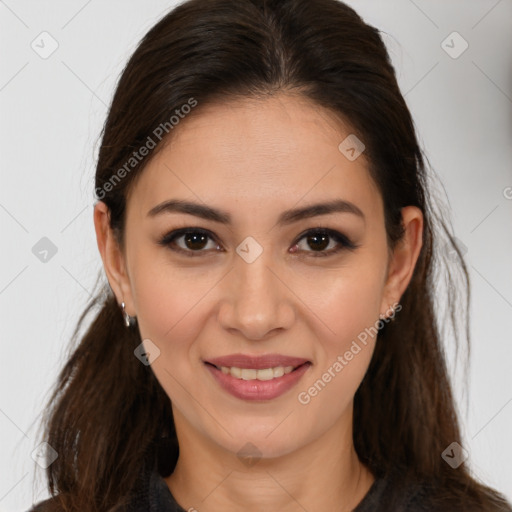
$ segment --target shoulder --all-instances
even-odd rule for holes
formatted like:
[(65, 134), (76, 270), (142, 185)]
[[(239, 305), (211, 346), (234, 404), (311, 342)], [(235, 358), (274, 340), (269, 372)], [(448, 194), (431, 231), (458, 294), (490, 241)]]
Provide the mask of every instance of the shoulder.
[(52, 497), (45, 500), (39, 502), (33, 505), (27, 512), (63, 512), (63, 509), (58, 498), (56, 497)]
[[(143, 464), (137, 479), (134, 489), (131, 490), (128, 496), (120, 497), (117, 503), (109, 509), (109, 511), (130, 512), (146, 512), (150, 510), (150, 500), (156, 499), (149, 487), (152, 472), (146, 464)], [(58, 494), (33, 504), (27, 512), (65, 512), (70, 509), (64, 505), (66, 495)], [(90, 510), (91, 504), (87, 499), (87, 506), (81, 507)], [(67, 501), (77, 501), (68, 499)]]
[(454, 511), (461, 512), (512, 512), (512, 506), (507, 502), (505, 498), (491, 488), (481, 486), (479, 494), (458, 482), (454, 482), (450, 485), (440, 485), (434, 482), (422, 482), (410, 487), (409, 492), (405, 501), (406, 510), (412, 512), (450, 512)]
[(391, 470), (387, 475), (377, 478), (370, 490), (354, 512), (373, 512), (377, 510), (396, 512), (512, 512), (512, 507), (500, 494), (492, 489), (478, 484), (474, 482), (472, 486), (454, 479), (448, 481), (435, 478), (424, 480), (413, 479), (405, 472)]

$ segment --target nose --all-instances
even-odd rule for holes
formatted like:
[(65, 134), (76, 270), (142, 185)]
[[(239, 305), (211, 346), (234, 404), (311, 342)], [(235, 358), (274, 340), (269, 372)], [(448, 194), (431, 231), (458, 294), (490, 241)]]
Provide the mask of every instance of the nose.
[(272, 256), (269, 251), (264, 251), (256, 260), (249, 263), (237, 255), (234, 259), (233, 267), (226, 277), (222, 301), (218, 311), (218, 319), (221, 326), (231, 333), (238, 333), (247, 339), (254, 340), (263, 340), (280, 331), (289, 329), (295, 320), (295, 309), (293, 303), (293, 294), (290, 290), (272, 262)]

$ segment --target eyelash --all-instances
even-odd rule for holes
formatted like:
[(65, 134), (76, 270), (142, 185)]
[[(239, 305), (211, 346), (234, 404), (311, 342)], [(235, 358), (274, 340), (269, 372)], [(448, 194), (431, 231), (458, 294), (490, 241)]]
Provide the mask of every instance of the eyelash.
[[(323, 228), (312, 228), (301, 234), (292, 245), (293, 247), (297, 244), (304, 238), (313, 234), (328, 236), (340, 245), (335, 248), (328, 251), (303, 251), (307, 253), (312, 253), (312, 257), (326, 257), (334, 255), (345, 249), (352, 251), (360, 246), (354, 243), (346, 236), (334, 230)], [(187, 234), (198, 234), (206, 236), (219, 245), (212, 233), (201, 228), (196, 228), (189, 227), (177, 229), (168, 233), (157, 243), (176, 252), (181, 253), (189, 257), (196, 257), (207, 251), (201, 250), (196, 251), (183, 249), (180, 247), (172, 246), (173, 242), (178, 238)]]

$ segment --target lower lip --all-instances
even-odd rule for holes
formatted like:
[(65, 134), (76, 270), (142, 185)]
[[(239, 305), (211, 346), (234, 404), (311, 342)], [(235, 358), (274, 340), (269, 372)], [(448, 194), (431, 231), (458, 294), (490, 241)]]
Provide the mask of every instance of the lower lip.
[(229, 374), (225, 374), (214, 366), (205, 363), (206, 366), (222, 388), (234, 396), (241, 399), (257, 401), (274, 399), (292, 388), (301, 378), (311, 365), (310, 363), (304, 364), (293, 371), (280, 377), (266, 381), (237, 379)]

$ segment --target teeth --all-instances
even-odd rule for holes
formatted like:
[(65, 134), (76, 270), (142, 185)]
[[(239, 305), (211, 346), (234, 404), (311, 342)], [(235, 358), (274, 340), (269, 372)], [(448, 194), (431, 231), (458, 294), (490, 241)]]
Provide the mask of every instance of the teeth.
[(265, 369), (243, 369), (236, 367), (226, 367), (222, 366), (221, 369), (222, 373), (227, 374), (239, 379), (246, 380), (256, 380), (265, 381), (280, 377), (293, 371), (294, 367), (293, 366), (269, 368)]

